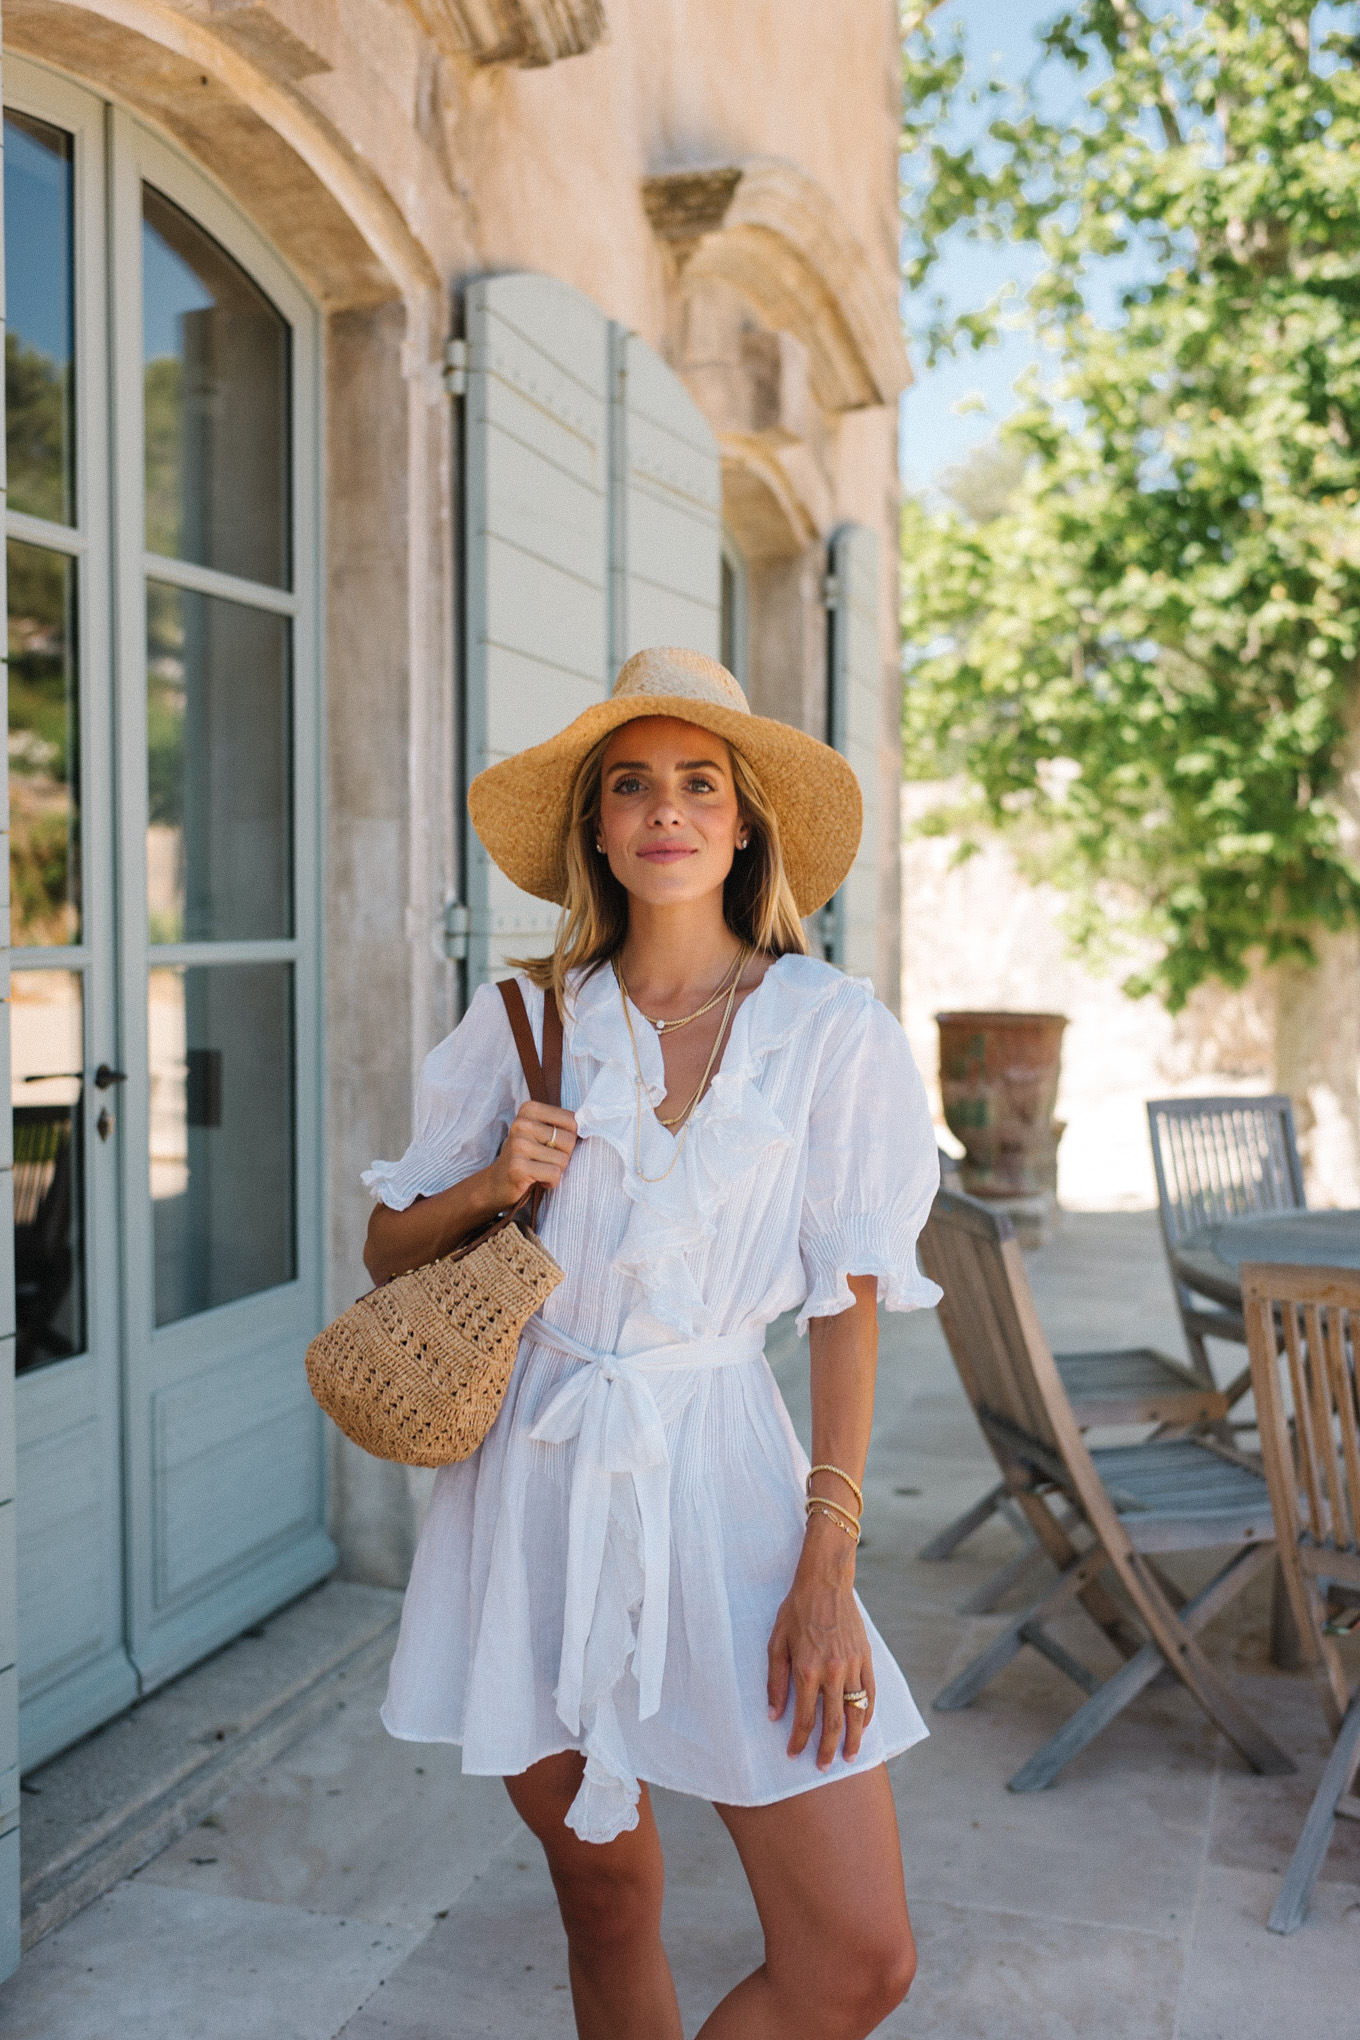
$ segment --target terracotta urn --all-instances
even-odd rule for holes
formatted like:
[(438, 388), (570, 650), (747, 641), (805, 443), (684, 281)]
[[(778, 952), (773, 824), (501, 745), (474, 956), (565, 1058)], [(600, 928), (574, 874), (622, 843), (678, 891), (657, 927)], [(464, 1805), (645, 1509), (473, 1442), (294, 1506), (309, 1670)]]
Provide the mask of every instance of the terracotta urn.
[(1054, 1120), (1065, 1016), (1059, 1014), (997, 1011), (957, 1011), (938, 1014), (941, 1086), (946, 1123), (966, 1150), (959, 1167), (962, 1189), (976, 1197), (999, 1199), (1051, 1197), (1056, 1188), (1056, 1153), (1063, 1126)]

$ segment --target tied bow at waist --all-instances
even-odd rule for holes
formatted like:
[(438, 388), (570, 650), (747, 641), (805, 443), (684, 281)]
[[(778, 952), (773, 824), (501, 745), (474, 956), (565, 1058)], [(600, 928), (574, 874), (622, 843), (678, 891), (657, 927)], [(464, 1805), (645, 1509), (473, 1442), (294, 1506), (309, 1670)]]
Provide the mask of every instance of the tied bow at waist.
[(614, 1476), (632, 1477), (641, 1529), (643, 1588), (632, 1667), (639, 1689), (639, 1719), (645, 1719), (659, 1710), (668, 1631), (670, 1568), (670, 1459), (662, 1420), (648, 1378), (659, 1372), (750, 1364), (762, 1358), (764, 1337), (761, 1327), (708, 1340), (649, 1349), (627, 1357), (597, 1352), (537, 1318), (526, 1329), (527, 1338), (584, 1364), (563, 1383), (533, 1427), (531, 1438), (547, 1445), (577, 1441), (570, 1495), (563, 1643), (556, 1697), (558, 1715), (573, 1733), (580, 1733), (586, 1654), (604, 1563)]

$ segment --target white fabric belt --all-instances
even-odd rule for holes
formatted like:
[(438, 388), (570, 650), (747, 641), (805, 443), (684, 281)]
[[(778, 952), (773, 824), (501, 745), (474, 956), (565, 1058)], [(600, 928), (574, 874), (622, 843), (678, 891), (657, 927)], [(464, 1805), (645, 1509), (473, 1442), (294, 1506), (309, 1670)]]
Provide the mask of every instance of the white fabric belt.
[(670, 1461), (663, 1423), (647, 1377), (661, 1371), (705, 1369), (754, 1363), (763, 1356), (764, 1330), (760, 1327), (703, 1341), (667, 1345), (626, 1356), (598, 1353), (536, 1317), (526, 1328), (525, 1338), (585, 1364), (561, 1385), (530, 1433), (535, 1441), (557, 1445), (577, 1440), (570, 1496), (563, 1642), (556, 1698), (558, 1714), (574, 1734), (579, 1734), (586, 1651), (603, 1568), (614, 1475), (632, 1476), (641, 1528), (643, 1591), (632, 1667), (640, 1690), (639, 1719), (658, 1712), (666, 1656), (670, 1573)]

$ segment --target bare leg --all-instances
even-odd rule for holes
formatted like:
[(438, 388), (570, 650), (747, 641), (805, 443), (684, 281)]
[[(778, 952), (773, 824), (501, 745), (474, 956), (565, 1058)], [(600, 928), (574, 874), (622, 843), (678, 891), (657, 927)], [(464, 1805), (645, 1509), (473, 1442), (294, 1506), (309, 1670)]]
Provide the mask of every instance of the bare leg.
[(660, 1843), (646, 1787), (642, 1787), (638, 1828), (604, 1845), (584, 1843), (563, 1822), (580, 1784), (585, 1762), (578, 1753), (568, 1752), (544, 1760), (505, 1781), (513, 1805), (544, 1848), (567, 1936), (574, 2009), (580, 2040), (681, 2040), (682, 2029), (674, 1985), (660, 1938), (664, 1875)]
[(906, 1903), (895, 1809), (884, 1766), (760, 1808), (717, 1807), (737, 1846), (765, 1933), (765, 1963), (725, 1998), (701, 2029), (699, 2040), (820, 2040), (862, 2040), (904, 1999), (915, 1972), (916, 1957)]

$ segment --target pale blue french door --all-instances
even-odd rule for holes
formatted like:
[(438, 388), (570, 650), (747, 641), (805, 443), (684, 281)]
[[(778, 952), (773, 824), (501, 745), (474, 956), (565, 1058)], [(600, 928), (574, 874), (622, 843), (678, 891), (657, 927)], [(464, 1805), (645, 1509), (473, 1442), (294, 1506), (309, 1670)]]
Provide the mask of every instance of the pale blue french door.
[(11, 64), (6, 79), (11, 797), (21, 1736), (29, 1765), (164, 1679), (326, 1571), (320, 1431), (300, 1365), (320, 1302), (316, 666), (316, 322), (310, 304), (229, 201), (146, 129), (36, 65)]

